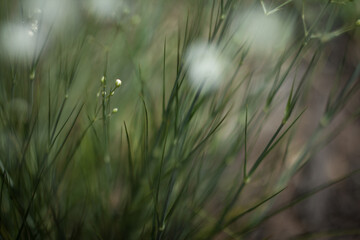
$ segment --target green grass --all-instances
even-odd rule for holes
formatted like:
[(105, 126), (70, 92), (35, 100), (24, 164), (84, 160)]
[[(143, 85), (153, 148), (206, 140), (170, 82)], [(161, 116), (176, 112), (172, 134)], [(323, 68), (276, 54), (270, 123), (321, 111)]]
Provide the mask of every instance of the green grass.
[[(360, 4), (349, 1), (237, 1), (231, 0), (209, 1), (154, 1), (129, 1), (113, 17), (99, 18), (86, 9), (86, 3), (66, 2), (78, 15), (62, 18), (62, 4), (57, 7), (59, 13), (49, 20), (46, 14), (47, 8), (40, 14), (34, 54), (24, 53), (3, 48), (0, 58), (0, 239), (214, 239), (246, 239), (268, 219), (321, 191), (358, 173), (358, 170), (320, 186), (281, 206), (274, 207), (274, 200), (281, 196), (292, 177), (306, 165), (319, 150), (335, 138), (349, 122), (358, 120), (360, 112), (352, 102), (355, 95), (359, 93), (360, 65), (351, 65), (351, 49), (347, 49), (339, 59), (334, 59), (337, 65), (337, 75), (328, 79), (324, 93), (327, 97), (320, 117), (310, 116), (313, 131), (300, 146), (294, 141), (302, 135), (302, 120), (317, 103), (309, 100), (312, 86), (323, 79), (329, 55), (339, 37), (359, 42), (356, 10)], [(243, 12), (251, 12), (254, 8), (261, 9), (265, 17), (280, 16), (293, 18), (294, 28), (291, 40), (277, 49), (260, 55), (256, 51), (258, 42), (249, 38), (247, 32), (238, 34)], [(0, 6), (0, 27), (9, 22), (33, 22), (36, 17), (31, 15), (31, 8), (22, 1), (1, 1)], [(191, 47), (200, 42), (216, 50), (215, 62), (224, 59), (220, 77), (215, 79), (218, 64), (212, 65), (204, 72), (196, 62), (187, 61)], [(202, 74), (212, 73), (201, 84), (193, 85), (193, 72), (198, 70)], [(208, 90), (206, 80), (220, 81), (218, 88)], [(115, 85), (118, 78), (122, 80), (121, 86)]]

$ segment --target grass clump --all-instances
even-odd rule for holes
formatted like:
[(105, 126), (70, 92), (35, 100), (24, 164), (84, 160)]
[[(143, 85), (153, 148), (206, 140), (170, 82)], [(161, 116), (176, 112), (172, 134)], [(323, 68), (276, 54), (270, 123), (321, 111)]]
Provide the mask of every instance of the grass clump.
[[(1, 2), (2, 48), (0, 67), (0, 175), (0, 239), (202, 239), (223, 238), (246, 239), (266, 220), (320, 191), (357, 173), (353, 171), (340, 178), (322, 185), (279, 207), (274, 207), (274, 199), (278, 198), (294, 175), (324, 146), (336, 136), (347, 123), (358, 119), (360, 111), (350, 103), (359, 90), (360, 65), (351, 63), (351, 50), (347, 49), (337, 64), (336, 75), (328, 79), (324, 91), (324, 105), (319, 116), (310, 116), (313, 129), (303, 142), (297, 140), (304, 128), (302, 120), (316, 103), (309, 100), (313, 86), (322, 80), (333, 41), (342, 37), (358, 42), (357, 18), (352, 9), (360, 6), (352, 1), (273, 1), (269, 4), (264, 1), (142, 1), (95, 1), (87, 2), (58, 1), (25, 3), (8, 1)], [(279, 39), (278, 34), (285, 34), (287, 39)]]

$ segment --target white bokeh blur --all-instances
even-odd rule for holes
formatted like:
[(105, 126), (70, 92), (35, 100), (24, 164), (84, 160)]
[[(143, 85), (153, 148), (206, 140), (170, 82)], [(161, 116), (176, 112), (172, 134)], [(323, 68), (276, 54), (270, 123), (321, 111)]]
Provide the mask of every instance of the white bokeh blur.
[(75, 26), (79, 19), (77, 6), (74, 1), (66, 0), (31, 0), (23, 2), (23, 9), (24, 15), (21, 20), (15, 18), (0, 25), (0, 50), (3, 52), (2, 57), (9, 57), (16, 60), (23, 61), (29, 61), (37, 57), (48, 40), (47, 36), (50, 32), (54, 33), (59, 32), (66, 34), (65, 30)]
[(0, 36), (1, 44), (0, 44), (2, 52), (13, 58), (28, 59), (32, 59), (37, 53), (37, 43), (40, 39), (39, 38), (38, 33), (31, 25), (27, 25), (19, 23), (7, 23), (1, 26)]
[(279, 12), (269, 15), (265, 14), (262, 9), (254, 9), (248, 11), (239, 13), (236, 18), (233, 30), (235, 32), (234, 39), (238, 44), (246, 43), (250, 44), (252, 54), (256, 56), (264, 56), (284, 50), (290, 42), (292, 38), (294, 30), (294, 18), (286, 17)]
[(83, 1), (83, 4), (88, 11), (99, 20), (106, 20), (111, 21), (116, 19), (120, 14), (122, 12), (126, 9), (126, 5), (124, 1), (122, 0), (85, 0), (87, 1)]
[(190, 45), (186, 52), (185, 60), (185, 64), (188, 68), (189, 80), (191, 85), (195, 90), (202, 86), (202, 90), (205, 92), (217, 89), (221, 85), (223, 75), (226, 65), (225, 59), (221, 56), (220, 52), (215, 45), (209, 44), (206, 42), (197, 42)]
[(27, 13), (29, 18), (33, 20), (38, 20), (41, 24), (42, 29), (46, 31), (51, 27), (51, 31), (58, 31), (73, 27), (78, 23), (80, 15), (77, 1), (69, 0), (29, 0), (24, 3), (24, 8)]

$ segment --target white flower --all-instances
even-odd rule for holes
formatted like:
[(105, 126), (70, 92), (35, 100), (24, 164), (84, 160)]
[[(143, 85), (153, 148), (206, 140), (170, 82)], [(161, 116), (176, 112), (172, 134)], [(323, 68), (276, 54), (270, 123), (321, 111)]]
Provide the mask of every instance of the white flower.
[(117, 113), (118, 112), (118, 108), (113, 108), (112, 113)]
[(35, 37), (35, 33), (31, 30), (30, 26), (23, 24), (7, 23), (1, 27), (0, 36), (2, 51), (7, 52), (10, 56), (15, 57), (19, 57), (23, 59), (32, 59), (37, 54), (36, 49), (37, 41), (39, 41), (39, 38)]
[(185, 58), (185, 63), (189, 70), (189, 77), (190, 83), (195, 89), (202, 87), (204, 92), (213, 90), (219, 87), (225, 66), (225, 61), (220, 55), (220, 53), (216, 47), (216, 46), (209, 44), (206, 42), (199, 42), (191, 45), (187, 50)]
[(235, 31), (234, 40), (241, 44), (244, 42), (251, 43), (251, 48), (255, 54), (261, 57), (267, 54), (277, 51), (285, 49), (291, 39), (293, 32), (293, 28), (294, 24), (293, 18), (286, 18), (279, 13), (267, 15), (260, 9), (254, 9), (246, 12), (240, 13), (236, 19), (234, 29)]
[(125, 5), (123, 0), (89, 0), (84, 2), (85, 7), (89, 10), (89, 12), (99, 19), (106, 20), (111, 20), (115, 19), (120, 12), (119, 10), (125, 6), (123, 5)]
[[(58, 31), (70, 28), (75, 26), (79, 19), (78, 9), (76, 1), (70, 0), (28, 0), (24, 2), (24, 10), (28, 13), (30, 18), (34, 20), (32, 24), (32, 30), (35, 32), (39, 30), (45, 31), (45, 35), (49, 31)], [(41, 25), (40, 25), (42, 29), (37, 29), (41, 20)]]
[(116, 79), (115, 84), (116, 87), (120, 87), (122, 83), (122, 81), (120, 79)]
[(22, 2), (23, 15), (23, 20), (21, 23), (17, 22), (9, 22), (1, 25), (0, 28), (0, 52), (10, 56), (19, 60), (31, 60), (39, 55), (45, 44), (50, 44), (51, 37), (47, 39), (48, 33), (59, 32), (60, 29), (63, 34), (67, 35), (63, 30), (71, 29), (75, 26), (79, 26), (76, 23), (79, 17), (77, 13), (76, 1), (70, 0), (28, 0)]

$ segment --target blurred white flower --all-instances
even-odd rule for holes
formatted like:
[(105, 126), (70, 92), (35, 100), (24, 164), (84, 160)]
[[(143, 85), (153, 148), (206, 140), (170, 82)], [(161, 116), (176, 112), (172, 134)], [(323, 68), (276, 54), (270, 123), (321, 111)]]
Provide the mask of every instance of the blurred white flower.
[(18, 57), (22, 59), (31, 59), (37, 54), (36, 49), (37, 42), (41, 41), (36, 32), (31, 29), (31, 27), (23, 24), (11, 23), (7, 23), (1, 27), (0, 34), (1, 45), (2, 51), (7, 53), (12, 57)]
[(87, 0), (89, 1), (84, 1), (85, 7), (89, 10), (91, 14), (95, 15), (98, 18), (104, 20), (112, 19), (116, 17), (116, 15), (121, 11), (119, 11), (121, 7), (124, 7), (124, 2), (121, 0)]
[(235, 32), (236, 30), (234, 37), (237, 42), (242, 43), (246, 41), (251, 44), (251, 48), (257, 56), (258, 55), (263, 56), (271, 52), (282, 50), (287, 46), (292, 36), (294, 24), (293, 18), (285, 18), (278, 13), (269, 15), (265, 15), (261, 9), (255, 9), (247, 12), (243, 12), (236, 21)]
[(79, 10), (77, 1), (69, 0), (28, 0), (23, 3), (24, 12), (26, 13), (26, 17), (31, 25), (31, 29), (35, 32), (39, 32), (43, 35), (47, 35), (51, 29), (52, 32), (60, 32), (64, 35), (64, 30), (72, 29), (77, 26), (77, 24), (79, 21)]
[(38, 31), (38, 22), (41, 21), (41, 28), (45, 33), (51, 29), (57, 31), (63, 30), (67, 28), (76, 26), (79, 19), (78, 9), (76, 1), (68, 0), (29, 0), (24, 2), (25, 8), (29, 15), (28, 17), (33, 20), (32, 29)]
[(0, 26), (0, 50), (10, 56), (19, 60), (31, 60), (39, 54), (46, 41), (46, 37), (50, 31), (59, 31), (76, 25), (76, 21), (78, 14), (76, 14), (77, 9), (76, 6), (75, 1), (69, 0), (29, 0), (23, 2), (24, 20), (20, 22), (11, 21)]
[(226, 64), (225, 63), (224, 58), (221, 57), (220, 53), (215, 45), (209, 44), (206, 42), (199, 42), (191, 45), (187, 50), (185, 57), (185, 63), (188, 67), (188, 71), (190, 83), (196, 89), (202, 86), (204, 92), (209, 91), (218, 88), (221, 82), (223, 72)]

